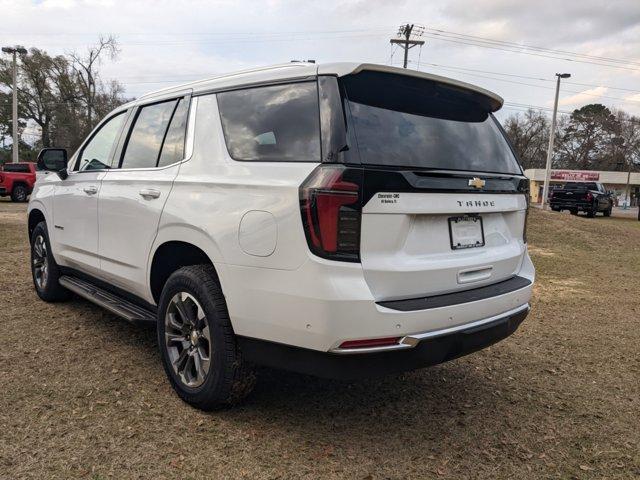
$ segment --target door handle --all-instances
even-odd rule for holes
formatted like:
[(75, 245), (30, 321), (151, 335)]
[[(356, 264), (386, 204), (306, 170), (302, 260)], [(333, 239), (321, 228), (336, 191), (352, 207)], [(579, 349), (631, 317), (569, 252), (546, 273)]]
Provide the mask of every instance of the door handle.
[(83, 191), (89, 195), (93, 195), (97, 193), (98, 192), (98, 188), (95, 186), (88, 186), (83, 188)]
[(140, 196), (141, 196), (146, 199), (152, 199), (159, 198), (161, 194), (161, 192), (157, 190), (153, 189), (143, 189), (139, 191)]

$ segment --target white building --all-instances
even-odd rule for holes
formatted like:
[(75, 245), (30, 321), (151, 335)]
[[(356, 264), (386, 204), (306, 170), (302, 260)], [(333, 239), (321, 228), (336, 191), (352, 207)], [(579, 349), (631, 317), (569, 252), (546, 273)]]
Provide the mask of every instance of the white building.
[[(629, 190), (631, 205), (638, 205), (640, 202), (640, 173), (636, 172), (632, 172), (629, 177), (628, 172), (612, 171), (593, 171), (571, 170), (551, 169), (551, 189), (555, 185), (562, 185), (568, 182), (599, 182), (605, 185), (606, 189), (614, 191), (619, 204), (622, 205), (626, 197), (626, 186), (629, 178)], [(544, 182), (545, 178), (545, 169), (527, 169), (524, 174), (530, 179), (531, 197), (531, 201), (537, 203), (541, 203)]]

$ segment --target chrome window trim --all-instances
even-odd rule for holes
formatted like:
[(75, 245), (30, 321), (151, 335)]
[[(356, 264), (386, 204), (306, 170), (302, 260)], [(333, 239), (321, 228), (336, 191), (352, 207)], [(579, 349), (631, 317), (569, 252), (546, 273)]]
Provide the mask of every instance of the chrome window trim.
[[(190, 160), (193, 154), (195, 134), (195, 125), (197, 105), (197, 97), (190, 97), (190, 103), (185, 138), (185, 145), (184, 158), (171, 164), (160, 167), (128, 168), (118, 168), (102, 169), (78, 171), (69, 171), (70, 174), (97, 172), (130, 172), (153, 171), (157, 171), (175, 167)], [(149, 104), (145, 104), (143, 105), (137, 105), (133, 107), (135, 109)], [(150, 102), (153, 103), (161, 103), (159, 102)]]

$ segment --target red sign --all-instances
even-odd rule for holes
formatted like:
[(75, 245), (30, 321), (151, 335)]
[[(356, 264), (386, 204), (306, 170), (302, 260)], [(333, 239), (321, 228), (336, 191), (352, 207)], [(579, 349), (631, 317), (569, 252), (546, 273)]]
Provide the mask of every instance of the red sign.
[(589, 171), (563, 170), (551, 170), (551, 180), (578, 181), (599, 181), (599, 172)]

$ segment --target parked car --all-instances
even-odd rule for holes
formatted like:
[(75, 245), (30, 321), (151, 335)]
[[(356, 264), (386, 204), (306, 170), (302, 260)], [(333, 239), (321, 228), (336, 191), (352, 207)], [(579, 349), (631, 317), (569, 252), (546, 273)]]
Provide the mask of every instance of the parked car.
[(604, 216), (611, 216), (614, 200), (612, 194), (606, 190), (602, 184), (597, 182), (571, 182), (563, 185), (562, 189), (556, 189), (552, 191), (549, 201), (550, 206), (553, 211), (569, 210), (572, 214), (577, 215), (579, 211), (586, 212), (588, 217), (594, 217), (598, 212), (602, 212)]
[(54, 172), (38, 182), (30, 201), (28, 222), (34, 286), (43, 301), (64, 300), (73, 292), (130, 321), (156, 323), (161, 358), (169, 380), (180, 397), (205, 411), (235, 402), (252, 390), (254, 363), (332, 378), (355, 379), (409, 370), (446, 361), (491, 345), (513, 333), (528, 314), (535, 271), (527, 252), (526, 221), (529, 184), (493, 112), (501, 108), (502, 98), (481, 88), (439, 76), (379, 65), (295, 63), (237, 73), (155, 92), (115, 109), (96, 128), (67, 163), (64, 149), (44, 149), (39, 156), (41, 168)]
[(23, 162), (19, 163), (10, 163), (3, 165), (0, 169), (0, 197), (10, 196), (13, 202), (26, 202), (33, 189), (36, 179), (36, 164), (29, 162)]

